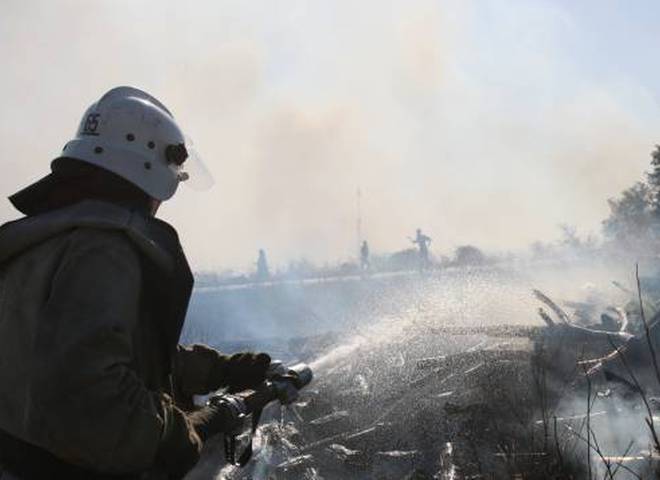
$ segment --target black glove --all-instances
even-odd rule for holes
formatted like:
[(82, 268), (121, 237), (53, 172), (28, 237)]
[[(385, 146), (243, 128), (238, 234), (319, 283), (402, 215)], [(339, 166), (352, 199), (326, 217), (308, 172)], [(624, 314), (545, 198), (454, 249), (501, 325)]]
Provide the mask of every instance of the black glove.
[(271, 361), (270, 355), (263, 353), (258, 354), (247, 352), (234, 354), (230, 357), (224, 366), (224, 383), (229, 387), (230, 391), (236, 392), (250, 388), (256, 387), (266, 379), (266, 373)]
[(236, 406), (228, 403), (220, 403), (213, 405), (208, 405), (190, 414), (189, 415), (190, 422), (199, 438), (204, 442), (213, 436), (219, 433), (225, 433), (229, 434), (240, 430), (243, 426), (244, 418), (241, 414), (244, 407), (237, 408)]
[(200, 344), (194, 344), (188, 347), (178, 346), (174, 362), (174, 380), (181, 394), (188, 396), (197, 395), (204, 395), (208, 393), (219, 389), (222, 385), (222, 371), (229, 358), (221, 354), (213, 348)]

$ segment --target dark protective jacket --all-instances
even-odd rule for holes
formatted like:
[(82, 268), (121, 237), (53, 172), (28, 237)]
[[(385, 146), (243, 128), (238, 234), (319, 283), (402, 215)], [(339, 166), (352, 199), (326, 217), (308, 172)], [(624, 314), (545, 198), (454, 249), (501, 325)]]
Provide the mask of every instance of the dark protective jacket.
[[(183, 412), (172, 403), (173, 365), (177, 356), (177, 345), (192, 288), (192, 276), (173, 228), (161, 221), (109, 203), (89, 200), (55, 211), (5, 224), (0, 229), (0, 440), (0, 463), (23, 478), (106, 478), (99, 473), (139, 478), (178, 478), (198, 460), (201, 443)], [(151, 472), (151, 476), (139, 477), (139, 472)], [(182, 389), (195, 392), (195, 386)]]

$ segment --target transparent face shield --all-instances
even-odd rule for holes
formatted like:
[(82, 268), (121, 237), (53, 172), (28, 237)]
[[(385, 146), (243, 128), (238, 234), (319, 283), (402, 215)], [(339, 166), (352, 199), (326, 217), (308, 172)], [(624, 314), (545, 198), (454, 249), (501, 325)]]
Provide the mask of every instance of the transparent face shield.
[(166, 154), (169, 166), (174, 172), (180, 182), (194, 190), (199, 191), (204, 191), (210, 189), (215, 183), (214, 178), (196, 150), (190, 137), (185, 136), (185, 144), (171, 145), (167, 147)]

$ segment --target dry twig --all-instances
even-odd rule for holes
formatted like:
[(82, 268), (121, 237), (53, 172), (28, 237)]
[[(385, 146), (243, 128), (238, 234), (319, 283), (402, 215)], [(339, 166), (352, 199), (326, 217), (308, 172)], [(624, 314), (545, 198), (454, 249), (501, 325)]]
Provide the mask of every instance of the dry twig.
[(645, 313), (643, 305), (641, 288), (639, 276), (639, 266), (640, 265), (636, 264), (636, 272), (635, 270), (640, 309), (640, 313), (643, 323), (647, 342), (650, 354), (652, 358), (654, 370), (658, 381), (658, 385), (660, 386), (660, 368), (659, 370), (655, 349), (651, 340), (649, 324), (646, 319)]

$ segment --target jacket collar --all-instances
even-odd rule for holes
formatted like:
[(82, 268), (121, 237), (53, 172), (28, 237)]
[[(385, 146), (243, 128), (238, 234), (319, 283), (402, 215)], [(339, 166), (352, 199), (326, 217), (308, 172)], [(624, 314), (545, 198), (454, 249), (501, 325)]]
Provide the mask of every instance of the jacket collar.
[(98, 200), (86, 200), (79, 203), (60, 209), (34, 216), (25, 217), (5, 224), (0, 227), (0, 263), (12, 258), (25, 250), (50, 238), (69, 230), (80, 227), (85, 227), (124, 231), (139, 249), (160, 268), (170, 272), (174, 267), (171, 255), (155, 240), (159, 235), (158, 230), (169, 230), (168, 237), (173, 234), (178, 244), (175, 230), (165, 222), (152, 218), (118, 205)]

